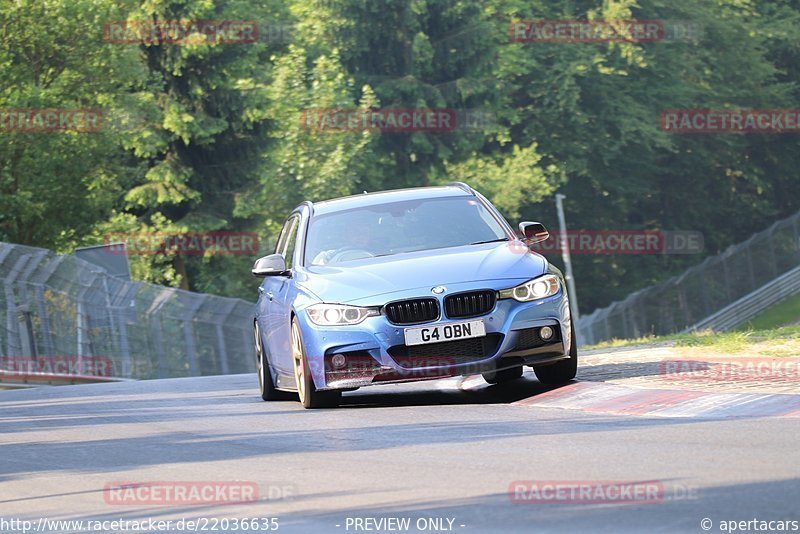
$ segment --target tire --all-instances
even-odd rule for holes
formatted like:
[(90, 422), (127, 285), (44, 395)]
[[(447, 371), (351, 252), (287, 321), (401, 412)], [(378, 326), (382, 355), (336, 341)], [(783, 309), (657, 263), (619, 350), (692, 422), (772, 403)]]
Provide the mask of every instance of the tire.
[(489, 372), (482, 375), (485, 381), (491, 384), (502, 384), (516, 379), (521, 377), (523, 373), (523, 368), (522, 365), (498, 371)]
[(575, 378), (577, 371), (578, 355), (574, 324), (573, 326), (570, 341), (569, 359), (563, 360), (556, 363), (539, 367), (534, 367), (534, 371), (538, 380), (545, 385), (558, 385), (563, 384)]
[(264, 349), (259, 327), (257, 322), (254, 322), (254, 337), (256, 357), (256, 364), (261, 396), (264, 401), (283, 400), (287, 400), (287, 393), (277, 390), (274, 385), (269, 369), (269, 360)]
[(310, 409), (330, 407), (337, 407), (341, 399), (341, 391), (318, 391), (315, 387), (311, 373), (309, 369), (308, 361), (299, 326), (294, 318), (291, 327), (291, 339), (293, 363), (295, 377), (299, 399), (304, 408)]

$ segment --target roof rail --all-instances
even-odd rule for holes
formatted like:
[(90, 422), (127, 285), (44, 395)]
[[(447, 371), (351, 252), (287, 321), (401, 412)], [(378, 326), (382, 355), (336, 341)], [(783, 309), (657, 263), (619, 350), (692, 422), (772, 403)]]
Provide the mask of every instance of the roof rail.
[(475, 192), (470, 186), (465, 183), (456, 181), (445, 184), (448, 186), (457, 187), (465, 191), (474, 196), (475, 196)]

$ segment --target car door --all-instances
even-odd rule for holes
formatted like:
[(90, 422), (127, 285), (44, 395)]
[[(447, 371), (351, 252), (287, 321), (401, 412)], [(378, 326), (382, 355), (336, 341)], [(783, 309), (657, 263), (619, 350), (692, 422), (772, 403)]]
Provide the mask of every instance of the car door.
[[(292, 305), (290, 298), (294, 293), (292, 286), (293, 280), (291, 276), (266, 276), (260, 287), (261, 299), (264, 304), (263, 313), (266, 336), (265, 342), (273, 369), (277, 371), (279, 375), (293, 375), (293, 365), (291, 351), (291, 336), (290, 314)], [(288, 271), (292, 271), (300, 218), (300, 214), (293, 214), (285, 223), (278, 241), (275, 253), (280, 254), (284, 257)]]

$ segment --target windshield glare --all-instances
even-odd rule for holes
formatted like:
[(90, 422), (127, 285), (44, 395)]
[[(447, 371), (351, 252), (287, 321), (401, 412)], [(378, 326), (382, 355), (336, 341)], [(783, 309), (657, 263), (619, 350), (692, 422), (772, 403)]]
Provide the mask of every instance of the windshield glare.
[(308, 265), (326, 265), (366, 258), (418, 251), (460, 246), (489, 241), (507, 240), (508, 236), (501, 225), (483, 205), (479, 200), (471, 196), (462, 196), (388, 203), (331, 213), (313, 217), (310, 221), (307, 235), (305, 257)]

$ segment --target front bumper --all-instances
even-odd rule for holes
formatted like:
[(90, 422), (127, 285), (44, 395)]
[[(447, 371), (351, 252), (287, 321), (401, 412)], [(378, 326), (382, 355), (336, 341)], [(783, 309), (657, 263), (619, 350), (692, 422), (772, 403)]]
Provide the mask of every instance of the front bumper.
[[(567, 298), (563, 289), (557, 294), (541, 300), (523, 303), (510, 299), (498, 300), (493, 310), (482, 316), (465, 319), (449, 319), (443, 316), (439, 320), (421, 325), (400, 326), (390, 323), (385, 315), (370, 317), (358, 325), (330, 327), (320, 327), (311, 322), (304, 310), (297, 311), (296, 316), (302, 331), (310, 370), (317, 389), (344, 389), (383, 383), (393, 383), (478, 374), (524, 365), (539, 365), (551, 363), (569, 357), (571, 333), (571, 323)], [(437, 324), (457, 323), (472, 320), (483, 320), (487, 334), (485, 338), (470, 338), (468, 346), (456, 341), (410, 347), (405, 346), (404, 329)], [(545, 325), (555, 329), (556, 334), (548, 343), (536, 338), (536, 331)], [(332, 359), (335, 354), (343, 354), (346, 363), (340, 367), (333, 366)], [(463, 289), (487, 289), (475, 286)]]

